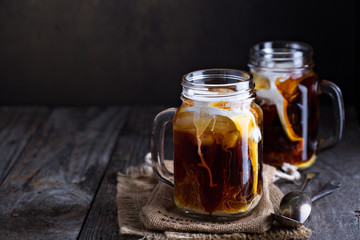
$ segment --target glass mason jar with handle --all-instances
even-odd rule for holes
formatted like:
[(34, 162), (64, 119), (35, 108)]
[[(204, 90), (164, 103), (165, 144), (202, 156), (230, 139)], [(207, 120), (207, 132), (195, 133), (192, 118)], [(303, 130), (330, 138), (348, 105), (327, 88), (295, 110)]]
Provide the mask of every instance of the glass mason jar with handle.
[[(244, 71), (227, 69), (208, 69), (192, 72), (183, 76), (182, 83), (182, 104), (178, 109), (172, 108), (159, 113), (154, 120), (151, 148), (154, 170), (162, 181), (174, 187), (174, 200), (179, 209), (191, 215), (214, 219), (223, 220), (239, 217), (248, 213), (257, 205), (262, 195), (262, 110), (254, 101), (254, 86), (252, 75)], [(174, 172), (169, 172), (164, 163), (164, 134), (165, 124), (173, 121), (174, 166)]]
[[(277, 41), (273, 42), (265, 42), (254, 45), (250, 50), (249, 68), (254, 77), (256, 93), (256, 101), (262, 108), (264, 115), (264, 162), (276, 166), (281, 166), (285, 163), (289, 163), (300, 168), (307, 168), (313, 164), (320, 150), (333, 146), (341, 139), (343, 130), (344, 120), (344, 110), (342, 94), (339, 88), (332, 82), (325, 80), (319, 80), (313, 69), (314, 63), (312, 58), (313, 52), (312, 48), (307, 44), (296, 42)], [(330, 96), (332, 100), (336, 126), (334, 126), (334, 135), (328, 139), (319, 139), (317, 135), (319, 108), (318, 94), (326, 94)]]

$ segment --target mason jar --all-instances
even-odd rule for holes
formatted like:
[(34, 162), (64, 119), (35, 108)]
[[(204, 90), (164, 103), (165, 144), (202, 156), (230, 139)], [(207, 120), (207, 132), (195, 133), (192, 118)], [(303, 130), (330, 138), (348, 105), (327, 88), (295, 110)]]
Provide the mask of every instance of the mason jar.
[[(332, 82), (325, 80), (320, 80), (313, 70), (314, 64), (312, 57), (313, 53), (312, 47), (304, 43), (281, 41), (265, 42), (254, 45), (250, 50), (250, 56), (249, 65), (250, 71), (254, 76), (256, 95), (256, 101), (262, 108), (264, 115), (264, 162), (276, 166), (282, 166), (285, 162), (297, 166), (300, 168), (306, 168), (312, 165), (320, 151), (333, 146), (341, 139), (343, 130), (344, 120), (344, 108), (341, 90)], [(318, 139), (319, 100), (318, 97), (321, 94), (326, 94), (330, 96), (332, 100), (332, 111), (334, 112), (335, 120), (334, 133), (329, 139)]]
[[(168, 109), (158, 114), (154, 121), (152, 144), (152, 156), (154, 168), (159, 178), (164, 182), (174, 187), (174, 200), (178, 208), (191, 216), (209, 217), (213, 219), (226, 219), (239, 217), (248, 213), (258, 204), (262, 195), (262, 110), (254, 101), (254, 85), (252, 75), (244, 71), (228, 69), (206, 69), (192, 72), (183, 76), (182, 83), (181, 106), (177, 109)], [(163, 160), (163, 134), (165, 124), (172, 121), (173, 125), (174, 163), (174, 172), (170, 172), (166, 167)]]

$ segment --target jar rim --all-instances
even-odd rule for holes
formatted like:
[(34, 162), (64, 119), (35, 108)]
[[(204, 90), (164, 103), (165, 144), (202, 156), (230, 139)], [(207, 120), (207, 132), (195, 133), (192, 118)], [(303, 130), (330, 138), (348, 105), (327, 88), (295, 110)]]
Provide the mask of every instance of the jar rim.
[[(193, 87), (210, 86), (218, 87), (223, 86), (230, 86), (237, 85), (241, 84), (245, 82), (253, 81), (253, 77), (251, 73), (242, 70), (223, 68), (214, 68), (210, 69), (205, 69), (193, 71), (182, 76), (182, 85), (195, 86)], [(221, 80), (219, 79), (224, 79), (224, 83), (216, 82), (216, 80)], [(214, 82), (208, 83), (203, 80), (209, 80)], [(225, 83), (226, 79), (227, 80), (233, 80), (230, 82)]]
[(285, 54), (290, 52), (291, 53), (297, 52), (298, 53), (309, 54), (313, 54), (313, 50), (311, 46), (309, 44), (301, 42), (293, 41), (264, 41), (253, 45), (251, 49), (255, 51), (259, 51), (263, 53), (270, 53), (274, 52), (279, 53), (283, 53)]
[[(222, 68), (214, 68), (212, 69), (207, 69), (197, 70), (183, 75), (181, 84), (183, 88), (182, 95), (183, 96), (190, 99), (206, 101), (218, 101), (222, 99), (242, 99), (254, 97), (254, 86), (253, 77), (251, 73), (242, 70)], [(224, 89), (230, 90), (225, 92)]]
[(272, 68), (282, 69), (293, 68), (307, 68), (315, 66), (312, 59), (313, 53), (313, 49), (309, 44), (301, 42), (291, 41), (264, 41), (266, 42), (261, 42), (254, 45), (250, 48), (249, 63), (248, 65), (251, 67)]

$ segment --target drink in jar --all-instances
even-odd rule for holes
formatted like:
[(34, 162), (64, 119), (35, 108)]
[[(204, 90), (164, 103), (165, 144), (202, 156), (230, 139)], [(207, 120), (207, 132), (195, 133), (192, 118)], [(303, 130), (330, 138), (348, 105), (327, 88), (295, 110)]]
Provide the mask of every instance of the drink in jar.
[(258, 163), (261, 158), (261, 148), (259, 144), (261, 140), (261, 109), (254, 103), (241, 103), (223, 102), (204, 104), (194, 102), (184, 99), (184, 103), (179, 109), (173, 121), (174, 135), (175, 203), (181, 208), (189, 212), (210, 215), (234, 214), (248, 212), (259, 202), (262, 191), (261, 164)]
[(317, 76), (313, 71), (309, 71), (298, 73), (271, 73), (259, 71), (254, 73), (255, 87), (257, 94), (256, 101), (262, 107), (264, 115), (264, 155), (264, 162), (276, 166), (281, 166), (284, 162), (303, 167), (310, 165), (315, 161), (318, 144), (317, 138), (318, 112), (318, 100), (316, 86)]
[[(161, 180), (174, 187), (174, 201), (178, 208), (190, 215), (199, 217), (223, 220), (240, 217), (250, 212), (260, 201), (262, 194), (262, 109), (255, 103), (254, 94), (254, 85), (251, 74), (239, 70), (223, 69), (210, 69), (192, 72), (184, 76), (182, 83), (183, 89), (181, 97), (182, 105), (177, 109), (169, 109), (162, 112), (155, 118), (153, 132), (152, 149), (153, 163), (156, 171)], [(174, 159), (174, 173), (169, 172), (163, 163), (161, 142), (163, 138), (161, 134), (164, 124), (169, 121), (173, 121)]]
[[(274, 166), (282, 166), (285, 162), (297, 166), (300, 168), (307, 168), (313, 164), (320, 150), (333, 146), (341, 139), (344, 119), (344, 110), (341, 92), (339, 88), (331, 82), (324, 80), (319, 80), (313, 70), (312, 49), (309, 45), (303, 43), (280, 41), (278, 42), (265, 42), (254, 45), (251, 49), (249, 68), (254, 77), (256, 96), (256, 102), (261, 106), (264, 116), (264, 154), (263, 161)], [(317, 135), (319, 114), (319, 104), (318, 95), (321, 93), (326, 93), (332, 98), (334, 115), (337, 119), (337, 125), (335, 128), (334, 136), (328, 139), (319, 139)]]

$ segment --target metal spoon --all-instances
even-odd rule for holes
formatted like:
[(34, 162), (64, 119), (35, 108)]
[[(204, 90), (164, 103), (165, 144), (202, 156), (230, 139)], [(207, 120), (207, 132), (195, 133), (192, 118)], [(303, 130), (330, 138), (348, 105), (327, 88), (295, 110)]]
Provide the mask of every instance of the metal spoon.
[[(310, 202), (311, 202), (309, 196), (304, 193), (303, 192), (308, 182), (318, 174), (319, 173), (308, 172), (310, 173), (307, 173), (303, 184), (300, 190), (301, 191), (294, 191), (289, 193), (284, 196), (280, 204), (280, 208), (283, 216), (290, 218), (299, 220), (301, 222), (306, 220), (307, 219), (303, 219), (308, 211), (310, 215), (311, 207), (311, 203), (310, 204), (306, 204)], [(295, 208), (297, 207), (299, 203), (303, 203), (301, 207)], [(308, 217), (307, 215), (306, 218)]]
[(282, 215), (276, 214), (272, 214), (277, 222), (284, 226), (291, 227), (298, 227), (302, 225), (306, 221), (310, 214), (312, 206), (312, 202), (330, 193), (339, 188), (342, 184), (340, 182), (333, 180), (328, 183), (324, 186), (323, 190), (316, 194), (311, 198), (305, 193), (297, 191), (291, 192), (285, 195), (280, 204), (280, 208)]
[[(310, 172), (308, 173), (307, 173), (303, 184), (300, 190), (301, 191), (294, 191), (289, 193), (284, 196), (281, 202), (282, 204), (284, 201), (286, 202), (290, 199), (292, 202), (295, 198), (297, 201), (305, 202), (309, 202), (307, 201), (309, 200), (307, 194), (305, 197), (302, 193), (302, 192), (305, 188), (308, 182), (318, 174), (319, 173), (314, 172)], [(297, 224), (297, 220), (294, 224), (292, 221), (292, 219), (287, 217), (288, 216), (283, 213), (282, 215), (274, 214), (275, 213), (271, 214), (274, 216), (277, 221), (277, 222), (282, 221), (286, 221), (285, 224), (287, 223), (295, 226)], [(280, 207), (282, 211), (281, 205), (280, 203)]]

